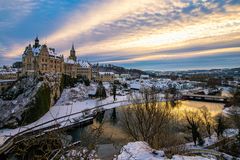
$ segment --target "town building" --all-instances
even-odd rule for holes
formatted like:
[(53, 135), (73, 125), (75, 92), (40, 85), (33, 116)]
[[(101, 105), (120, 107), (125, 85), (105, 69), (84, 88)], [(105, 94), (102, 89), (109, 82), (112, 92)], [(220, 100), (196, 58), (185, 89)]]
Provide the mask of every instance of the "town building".
[(97, 77), (97, 81), (108, 82), (113, 82), (115, 78), (114, 75), (114, 73), (112, 72), (99, 72), (99, 75)]
[(88, 62), (83, 60), (79, 60), (78, 62), (77, 73), (79, 76), (84, 77), (90, 80), (94, 79), (93, 78), (93, 72), (92, 65)]
[(140, 79), (149, 79), (150, 78), (149, 75), (142, 75), (141, 74)]
[(15, 68), (11, 68), (7, 69), (0, 69), (0, 80), (11, 80), (9, 79), (13, 80), (17, 80), (19, 78), (20, 70)]
[(5, 69), (0, 69), (0, 94), (2, 93), (8, 88), (19, 78), (20, 70), (15, 68), (9, 68)]
[(2, 93), (12, 85), (13, 85), (16, 80), (10, 80), (12, 79), (8, 80), (0, 80), (0, 95)]
[(120, 78), (130, 79), (131, 77), (131, 75), (129, 74), (122, 74), (121, 73)]

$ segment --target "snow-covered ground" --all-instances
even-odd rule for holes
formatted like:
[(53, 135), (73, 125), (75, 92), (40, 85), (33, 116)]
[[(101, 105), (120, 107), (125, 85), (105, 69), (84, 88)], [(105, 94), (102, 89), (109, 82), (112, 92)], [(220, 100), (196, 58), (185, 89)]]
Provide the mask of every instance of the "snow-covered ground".
[(218, 141), (217, 135), (214, 133), (211, 137), (211, 138), (208, 137), (204, 138), (204, 144), (201, 146), (197, 145), (195, 146), (193, 142), (187, 143), (185, 144), (185, 148), (190, 149), (202, 149), (208, 146), (212, 145)]
[(230, 129), (225, 129), (223, 133), (223, 136), (227, 138), (228, 138), (238, 135), (239, 131), (238, 129), (228, 128)]
[[(162, 150), (155, 150), (150, 147), (149, 146), (146, 142), (138, 141), (136, 142), (131, 142), (126, 145), (122, 147), (120, 153), (115, 160), (164, 160), (168, 159)], [(205, 142), (203, 146), (195, 146), (193, 142), (188, 143), (181, 145), (187, 151), (193, 151), (201, 153), (202, 152), (206, 155), (202, 156), (191, 156), (175, 155), (170, 159), (175, 160), (217, 160), (217, 158), (212, 155), (219, 154), (225, 157), (225, 159), (232, 159), (233, 157), (224, 153), (218, 153), (220, 152), (204, 149), (204, 148), (214, 144), (218, 142), (217, 135), (213, 134), (210, 139), (209, 137), (205, 138), (204, 139)], [(237, 135), (238, 133), (238, 129), (226, 129), (223, 134), (224, 137), (232, 137)], [(188, 152), (192, 154), (195, 152)]]
[[(164, 151), (159, 150), (155, 150), (150, 147), (146, 142), (140, 141), (136, 141), (138, 142), (131, 142), (124, 146), (122, 148), (119, 155), (114, 159), (117, 160), (164, 160), (169, 159), (165, 156)], [(187, 156), (179, 155), (175, 155), (170, 159), (173, 160), (217, 160), (217, 158), (213, 156), (208, 155), (202, 156)]]
[(228, 107), (223, 110), (224, 115), (227, 116), (236, 115), (234, 114), (240, 115), (240, 107), (236, 106), (238, 107), (232, 106), (230, 107)]
[(78, 86), (72, 88), (64, 89), (62, 94), (61, 96), (55, 105), (55, 106), (66, 105), (72, 104), (72, 102), (87, 100), (88, 99), (88, 95), (89, 93), (93, 93), (96, 92), (97, 85), (96, 84), (92, 84), (89, 86), (85, 86), (84, 84), (81, 84), (77, 85)]
[[(216, 143), (217, 142), (218, 142), (217, 134), (215, 132), (210, 138), (208, 137), (204, 138), (204, 144), (201, 146), (197, 145), (196, 147), (193, 142), (187, 143), (185, 144), (185, 148), (188, 149), (202, 149), (212, 145)], [(237, 135), (238, 133), (238, 129), (234, 129), (230, 128), (229, 129), (225, 129), (223, 133), (223, 137), (229, 138)]]

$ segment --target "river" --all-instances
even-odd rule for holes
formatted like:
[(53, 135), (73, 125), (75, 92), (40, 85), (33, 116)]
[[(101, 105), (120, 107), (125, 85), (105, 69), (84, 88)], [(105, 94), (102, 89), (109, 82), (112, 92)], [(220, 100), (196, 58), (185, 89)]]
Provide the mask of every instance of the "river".
[[(103, 131), (99, 139), (97, 150), (98, 156), (102, 159), (111, 159), (115, 156), (114, 155), (118, 154), (122, 146), (133, 140), (127, 135), (126, 135), (122, 127), (120, 119), (121, 119), (122, 113), (122, 108), (124, 107), (118, 107), (120, 108), (112, 109), (108, 110), (104, 112), (99, 116), (95, 119), (93, 124), (83, 128), (73, 128), (67, 131), (68, 134), (72, 136), (72, 141), (74, 142), (75, 141), (82, 140), (84, 144), (82, 145), (88, 145), (88, 142), (91, 138), (90, 134), (88, 133), (90, 129), (99, 126), (100, 122), (104, 122), (103, 125)], [(182, 112), (185, 110), (197, 110), (204, 106), (211, 112), (212, 116), (216, 116), (217, 114), (221, 113), (224, 106), (224, 104), (218, 103), (203, 102), (195, 101), (182, 101), (179, 106), (175, 109), (175, 111)]]

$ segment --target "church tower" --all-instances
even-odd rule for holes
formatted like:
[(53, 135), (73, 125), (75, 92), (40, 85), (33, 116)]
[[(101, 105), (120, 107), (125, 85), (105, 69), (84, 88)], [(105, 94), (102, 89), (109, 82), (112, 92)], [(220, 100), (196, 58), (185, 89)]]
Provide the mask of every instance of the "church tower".
[(72, 49), (71, 47), (69, 59), (71, 59), (75, 61), (77, 60), (76, 53), (74, 48), (74, 44), (72, 44)]

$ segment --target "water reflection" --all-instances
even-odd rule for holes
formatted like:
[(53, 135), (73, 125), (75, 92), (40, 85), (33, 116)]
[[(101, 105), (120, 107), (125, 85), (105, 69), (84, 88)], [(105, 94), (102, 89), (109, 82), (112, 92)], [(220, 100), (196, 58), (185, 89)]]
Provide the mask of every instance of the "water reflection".
[(103, 112), (99, 112), (96, 117), (96, 121), (100, 123), (102, 123), (104, 119), (104, 117), (105, 111), (101, 111)]
[(116, 108), (113, 108), (110, 120), (110, 121), (114, 126), (116, 124), (118, 120), (117, 117)]
[(175, 112), (182, 113), (186, 111), (197, 111), (203, 107), (206, 107), (208, 109), (212, 116), (215, 116), (221, 113), (222, 113), (223, 107), (224, 109), (224, 104), (220, 103), (201, 102), (199, 101), (182, 101), (179, 106), (174, 109)]
[(122, 146), (131, 141), (129, 137), (126, 135), (121, 126), (120, 118), (122, 115), (122, 109), (120, 108), (114, 109), (116, 108), (108, 110), (98, 113), (98, 114), (95, 119), (93, 124), (83, 128), (72, 128), (72, 129), (68, 131), (68, 134), (72, 136), (72, 140), (73, 142), (81, 140), (84, 143), (82, 144), (89, 145), (85, 143), (90, 141), (91, 135), (90, 137), (91, 131), (91, 130), (96, 128), (102, 125), (103, 130), (97, 145), (97, 152), (101, 159), (112, 159), (114, 155), (118, 153)]

